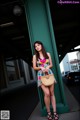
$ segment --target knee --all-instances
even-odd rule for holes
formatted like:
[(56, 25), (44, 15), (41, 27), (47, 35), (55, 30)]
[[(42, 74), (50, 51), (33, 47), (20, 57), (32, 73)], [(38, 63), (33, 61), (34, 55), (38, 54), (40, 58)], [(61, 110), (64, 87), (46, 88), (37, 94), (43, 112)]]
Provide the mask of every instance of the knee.
[(54, 91), (51, 91), (50, 94), (50, 96), (54, 96)]
[(50, 92), (48, 90), (45, 94), (46, 97), (50, 97)]

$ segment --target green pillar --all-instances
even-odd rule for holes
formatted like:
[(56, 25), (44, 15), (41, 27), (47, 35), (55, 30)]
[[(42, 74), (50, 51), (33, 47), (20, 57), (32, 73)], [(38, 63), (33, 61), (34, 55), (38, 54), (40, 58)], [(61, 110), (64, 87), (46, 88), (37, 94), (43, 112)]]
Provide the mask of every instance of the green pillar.
[[(44, 45), (46, 49), (46, 51), (50, 52), (52, 59), (53, 64), (53, 68), (52, 69), (55, 75), (56, 79), (58, 83), (55, 86), (55, 93), (57, 105), (57, 109), (58, 113), (61, 113), (68, 112), (68, 107), (64, 93), (63, 85), (62, 80), (61, 74), (60, 71), (58, 56), (56, 46), (54, 33), (52, 23), (50, 12), (49, 4), (48, 2), (50, 1), (46, 0), (25, 0), (25, 11), (26, 17), (28, 28), (30, 40), (32, 51), (33, 53), (33, 43), (37, 40), (41, 41)], [(42, 90), (40, 89), (38, 89), (40, 101), (41, 103), (41, 112), (43, 116), (46, 115), (46, 109), (44, 103)]]

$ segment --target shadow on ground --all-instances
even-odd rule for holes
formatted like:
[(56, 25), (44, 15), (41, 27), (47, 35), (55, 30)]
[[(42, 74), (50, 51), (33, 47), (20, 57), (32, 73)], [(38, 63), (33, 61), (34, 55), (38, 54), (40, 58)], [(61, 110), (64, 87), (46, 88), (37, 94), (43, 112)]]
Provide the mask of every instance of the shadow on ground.
[(10, 110), (10, 114), (11, 120), (28, 120), (29, 117), (38, 103), (39, 101), (37, 87), (36, 83), (32, 83), (32, 84), (22, 87), (17, 88), (19, 89), (12, 90), (8, 92), (2, 94), (1, 97), (1, 110)]

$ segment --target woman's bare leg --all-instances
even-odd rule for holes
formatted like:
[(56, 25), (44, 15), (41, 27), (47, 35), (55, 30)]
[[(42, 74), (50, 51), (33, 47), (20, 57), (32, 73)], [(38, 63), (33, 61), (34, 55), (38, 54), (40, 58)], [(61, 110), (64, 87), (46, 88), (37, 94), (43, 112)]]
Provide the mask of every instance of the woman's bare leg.
[(55, 84), (51, 85), (49, 89), (50, 89), (50, 91), (51, 101), (54, 112), (56, 112), (56, 101), (54, 93), (54, 85)]
[(54, 114), (54, 120), (58, 120), (59, 118), (59, 117), (56, 111), (56, 101), (54, 93), (54, 84), (50, 86), (50, 88), (51, 100), (52, 105)]
[(44, 101), (46, 106), (47, 112), (50, 112), (50, 93), (49, 88), (44, 86), (45, 85), (41, 85), (41, 87), (44, 93)]

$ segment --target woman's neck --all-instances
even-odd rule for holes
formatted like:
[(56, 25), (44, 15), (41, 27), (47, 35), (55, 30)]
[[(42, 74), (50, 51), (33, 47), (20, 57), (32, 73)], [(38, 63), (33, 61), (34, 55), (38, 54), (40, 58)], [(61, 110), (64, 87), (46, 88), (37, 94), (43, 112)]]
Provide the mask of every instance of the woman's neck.
[(44, 57), (42, 51), (40, 51), (39, 54), (40, 59), (44, 59)]

